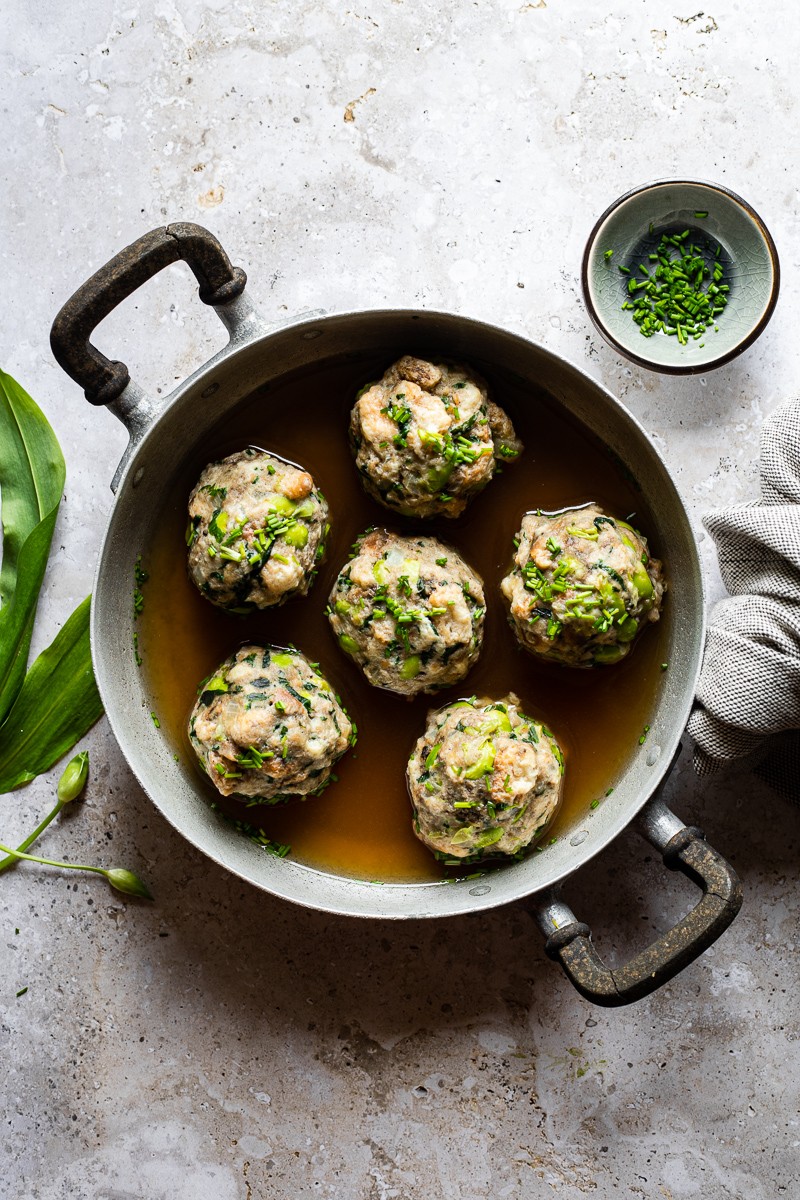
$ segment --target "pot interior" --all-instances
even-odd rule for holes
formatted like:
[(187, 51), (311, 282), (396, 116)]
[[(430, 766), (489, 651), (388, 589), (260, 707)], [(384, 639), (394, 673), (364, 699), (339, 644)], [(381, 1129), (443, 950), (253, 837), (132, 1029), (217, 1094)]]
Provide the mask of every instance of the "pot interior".
[[(129, 465), (112, 517), (94, 592), (93, 638), (97, 675), (112, 726), (141, 784), (174, 826), (215, 860), (264, 889), (303, 904), (352, 915), (443, 916), (502, 903), (551, 885), (597, 852), (633, 817), (662, 777), (688, 718), (702, 645), (703, 595), (695, 543), (683, 505), (653, 445), (628, 413), (597, 384), (562, 360), (522, 338), (477, 322), (440, 313), (370, 312), (299, 322), (222, 352), (173, 394)], [(405, 525), (360, 494), (345, 446), (346, 418), (355, 390), (404, 352), (466, 361), (487, 377), (494, 397), (524, 430), (525, 456), (471, 504), (465, 517), (423, 530), (452, 541), (486, 579), (489, 614), (483, 658), (459, 688), (408, 704), (352, 681), (357, 669), (340, 656), (323, 615), (330, 580), (345, 560), (345, 546), (368, 524)], [(392, 764), (392, 787), (430, 708), (471, 692), (498, 697), (514, 689), (529, 708), (567, 738), (567, 793), (562, 810), (538, 851), (523, 861), (479, 871), (473, 866), (446, 880), (408, 830), (381, 850), (382, 828), (372, 819), (387, 788), (386, 764)], [(339, 783), (322, 797), (264, 817), (229, 801), (222, 809), (297, 847), (287, 859), (272, 856), (211, 810), (214, 792), (195, 767), (181, 731), (196, 683), (238, 644), (247, 639), (295, 643), (320, 662), (363, 730), (355, 763), (342, 759)], [(631, 511), (666, 566), (670, 589), (662, 618), (621, 665), (596, 672), (541, 667), (520, 651), (502, 652), (513, 640), (495, 582), (512, 557), (511, 539), (524, 509), (584, 503), (593, 498), (623, 518)], [(204, 464), (251, 442), (307, 465), (331, 501), (334, 539), (326, 570), (308, 597), (243, 625), (210, 607), (186, 582), (182, 536), (186, 496)], [(135, 622), (129, 601), (138, 557), (152, 577), (143, 587), (144, 611)], [(350, 855), (337, 848), (336, 794), (350, 805)], [(136, 666), (134, 633), (144, 662)], [(590, 697), (600, 717), (589, 720)]]

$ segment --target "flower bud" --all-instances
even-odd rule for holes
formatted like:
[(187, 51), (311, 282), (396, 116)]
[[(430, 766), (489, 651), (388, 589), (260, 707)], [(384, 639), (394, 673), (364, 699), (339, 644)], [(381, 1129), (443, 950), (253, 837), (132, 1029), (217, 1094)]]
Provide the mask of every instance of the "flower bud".
[(57, 796), (60, 803), (65, 804), (75, 800), (79, 797), (85, 786), (88, 778), (89, 764), (89, 753), (85, 751), (76, 755), (69, 763), (65, 769), (59, 781), (57, 789)]
[(121, 892), (153, 901), (153, 896), (142, 880), (132, 871), (121, 868), (113, 868), (103, 872), (111, 886)]

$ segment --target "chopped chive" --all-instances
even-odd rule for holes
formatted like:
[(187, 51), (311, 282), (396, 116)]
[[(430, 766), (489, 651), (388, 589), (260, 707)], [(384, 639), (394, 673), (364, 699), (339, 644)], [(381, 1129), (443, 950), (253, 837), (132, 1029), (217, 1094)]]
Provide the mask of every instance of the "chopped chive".
[(697, 219), (704, 219), (708, 217), (708, 211), (695, 211), (693, 216)]
[(627, 296), (622, 305), (623, 310), (628, 311), (644, 337), (651, 337), (658, 333), (676, 337), (680, 345), (687, 345), (690, 338), (697, 342), (716, 318), (723, 312), (727, 299), (728, 284), (722, 283), (724, 272), (717, 253), (710, 265), (697, 245), (688, 241), (690, 230), (681, 233), (662, 236), (655, 252), (648, 255), (648, 263), (657, 264), (650, 271), (644, 262), (636, 268), (642, 278), (632, 277), (629, 269), (619, 268), (630, 277), (627, 282)]
[(429, 770), (435, 765), (441, 750), (441, 744), (436, 744), (431, 750), (426, 758), (425, 765), (426, 769)]
[(604, 258), (608, 263), (612, 257), (614, 252), (613, 249), (609, 249), (604, 252)]

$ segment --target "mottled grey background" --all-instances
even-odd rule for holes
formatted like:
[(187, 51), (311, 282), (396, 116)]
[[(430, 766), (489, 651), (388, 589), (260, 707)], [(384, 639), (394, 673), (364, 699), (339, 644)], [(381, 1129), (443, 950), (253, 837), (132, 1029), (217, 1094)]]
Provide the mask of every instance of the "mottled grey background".
[[(90, 586), (125, 432), (105, 412), (92, 410), (50, 358), (47, 332), (57, 308), (83, 278), (136, 235), (172, 219), (208, 225), (250, 275), (251, 293), (265, 314), (388, 304), (449, 308), (524, 332), (578, 363), (622, 398), (646, 426), (675, 473), (697, 522), (708, 506), (754, 496), (757, 434), (764, 414), (797, 391), (799, 21), (790, 0), (714, 0), (711, 12), (645, 0), (500, 0), (472, 3), (378, 0), (349, 9), (330, 0), (226, 4), (218, 0), (87, 0), (82, 4), (10, 2), (3, 16), (2, 364), (41, 402), (64, 447), (69, 475), (35, 641), (40, 649)], [(244, 886), (185, 846), (140, 793), (102, 721), (91, 735), (92, 774), (86, 803), (47, 833), (48, 852), (139, 869), (158, 896), (155, 906), (129, 903), (94, 878), (23, 867), (3, 876), (0, 999), (4, 1080), (1, 1196), (57, 1200), (241, 1200), (327, 1196), (350, 1200), (466, 1200), (560, 1196), (771, 1199), (798, 1195), (797, 814), (744, 774), (701, 785), (683, 768), (668, 797), (682, 817), (700, 822), (744, 877), (745, 910), (723, 940), (661, 993), (622, 1013), (586, 1005), (543, 954), (538, 933), (520, 909), (421, 925), (363, 924), (299, 911)], [(773, 230), (784, 265), (783, 296), (768, 331), (748, 354), (709, 377), (667, 381), (625, 365), (592, 332), (578, 293), (581, 246), (599, 211), (629, 186), (673, 174), (715, 179), (747, 196)], [(197, 300), (185, 268), (175, 267), (147, 286), (102, 326), (97, 341), (151, 390), (165, 392), (223, 342), (223, 328)], [(608, 958), (619, 961), (687, 908), (693, 889), (663, 872), (647, 847), (630, 834), (571, 881), (566, 894)], [(2, 841), (21, 836), (50, 805), (52, 778), (2, 800)], [(721, 591), (708, 539), (702, 543), (712, 597)]]

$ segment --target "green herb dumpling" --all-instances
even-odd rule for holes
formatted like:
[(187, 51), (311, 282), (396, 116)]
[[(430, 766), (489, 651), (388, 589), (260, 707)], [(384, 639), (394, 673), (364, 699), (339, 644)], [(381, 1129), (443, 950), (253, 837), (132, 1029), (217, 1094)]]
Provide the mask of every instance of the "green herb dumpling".
[(524, 515), (512, 569), (500, 585), (510, 607), (510, 621), (523, 648), (542, 658), (574, 667), (602, 666), (618, 662), (629, 653), (635, 639), (646, 625), (659, 619), (665, 588), (660, 561), (650, 557), (645, 537), (626, 522), (606, 515), (595, 503), (552, 514), (533, 512)]
[(429, 536), (403, 537), (379, 528), (367, 532), (355, 543), (354, 556), (340, 571), (329, 598), (328, 619), (341, 648), (354, 660), (372, 685), (408, 696), (439, 690), (460, 681), (478, 658), (482, 644), (485, 603), (482, 581), (454, 549)]
[(414, 813), (413, 828), (418, 838), (441, 860), (470, 862), (493, 857), (521, 856), (542, 833), (553, 816), (560, 800), (564, 762), (562, 752), (550, 731), (521, 711), (517, 697), (511, 693), (501, 702), (479, 699), (461, 700), (428, 714), (428, 726), (412, 752), (407, 769), (407, 783)]
[(490, 400), (485, 382), (475, 373), (463, 365), (430, 362), (405, 355), (388, 368), (381, 380), (362, 389), (350, 416), (350, 441), (365, 490), (384, 506), (402, 515), (425, 518), (437, 516), (459, 517), (471, 497), (483, 489), (493, 477), (497, 462), (514, 462), (523, 448), (506, 413)]
[(294, 648), (247, 644), (222, 663), (214, 675), (202, 683), (189, 722), (189, 738), (204, 771), (221, 794), (237, 796), (253, 804), (275, 804), (296, 795), (317, 795), (329, 783), (334, 765), (355, 740), (355, 729), (342, 705), (318, 667)]
[(324, 553), (328, 525), (328, 505), (307, 470), (251, 446), (205, 467), (190, 497), (187, 533), (189, 575), (202, 594), (217, 606), (239, 614), (274, 607), (293, 596), (307, 594)]

